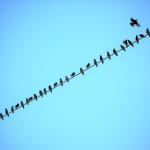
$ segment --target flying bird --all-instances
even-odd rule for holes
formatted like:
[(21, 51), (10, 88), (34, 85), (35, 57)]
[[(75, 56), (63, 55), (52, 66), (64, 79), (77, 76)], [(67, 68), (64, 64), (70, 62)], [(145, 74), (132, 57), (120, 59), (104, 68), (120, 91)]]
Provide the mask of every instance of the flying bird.
[(133, 48), (134, 46), (134, 45), (132, 41), (128, 40), (129, 46), (130, 44)]
[(98, 67), (98, 63), (96, 59), (94, 59), (94, 64), (97, 68)]
[(80, 72), (83, 76), (84, 75), (84, 71), (83, 68), (80, 68)]
[(118, 56), (118, 51), (117, 53), (116, 49), (113, 49), (113, 53), (117, 56)]
[(6, 115), (9, 117), (9, 113), (7, 107), (5, 110)]
[(140, 27), (140, 25), (137, 20), (138, 19), (131, 18), (130, 21), (131, 21), (130, 24), (133, 28), (135, 26)]
[(110, 60), (111, 60), (111, 56), (109, 52), (107, 52), (107, 56), (109, 59)]
[(100, 54), (100, 60), (102, 63), (103, 65), (104, 61), (104, 60), (102, 56)]

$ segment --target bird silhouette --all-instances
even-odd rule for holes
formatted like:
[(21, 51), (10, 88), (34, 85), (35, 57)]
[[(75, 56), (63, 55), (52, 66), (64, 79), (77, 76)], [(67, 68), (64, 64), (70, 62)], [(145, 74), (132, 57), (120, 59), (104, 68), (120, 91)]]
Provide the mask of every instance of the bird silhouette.
[(104, 60), (101, 54), (100, 56), (100, 60), (102, 63), (103, 65), (104, 62)]
[(145, 35), (144, 34), (140, 34), (138, 35), (142, 38), (145, 38)]
[(60, 77), (60, 85), (63, 86), (63, 81)]
[(9, 113), (7, 107), (5, 110), (5, 114), (9, 117)]
[(123, 45), (124, 43), (127, 48), (128, 46), (128, 40), (124, 40), (123, 43)]
[(111, 60), (111, 56), (109, 52), (107, 52), (107, 56), (109, 59), (110, 60)]
[(48, 87), (48, 88), (51, 93), (52, 93), (52, 88), (50, 84)]
[(113, 53), (117, 56), (118, 56), (118, 51), (117, 53), (116, 49), (113, 49)]
[(96, 59), (94, 59), (94, 64), (97, 68), (98, 67), (98, 63)]
[(29, 101), (30, 103), (33, 99), (33, 97), (29, 97)]
[(29, 105), (29, 100), (30, 99), (26, 98), (26, 104)]
[(45, 87), (43, 90), (45, 95), (47, 95), (47, 91)]
[(33, 96), (36, 101), (37, 101), (37, 97), (38, 98), (36, 94), (33, 95)]
[(80, 72), (83, 76), (84, 75), (84, 71), (83, 68), (80, 68)]
[(0, 113), (0, 117), (3, 121), (4, 119), (4, 117), (2, 113)]
[(21, 105), (24, 110), (24, 105), (23, 101), (21, 101)]
[(14, 106), (11, 107), (11, 112), (14, 113)]
[(42, 98), (43, 97), (43, 93), (42, 90), (39, 90), (39, 94)]
[(146, 29), (146, 33), (150, 38), (150, 32), (148, 28)]
[(135, 26), (140, 27), (140, 25), (137, 20), (138, 19), (131, 18), (130, 21), (131, 21), (130, 24), (133, 28)]
[(87, 70), (90, 66), (90, 63), (89, 62), (86, 66)]
[(54, 88), (56, 88), (58, 84), (56, 81), (54, 84)]
[(71, 75), (71, 77), (74, 77), (75, 76), (75, 72), (74, 71)]
[(20, 103), (16, 104), (15, 108), (18, 109), (19, 105), (19, 104)]
[(125, 47), (122, 45), (120, 45), (121, 49), (122, 50), (126, 51)]
[(65, 79), (68, 83), (69, 81), (69, 79), (67, 75), (65, 78)]
[(139, 41), (139, 37), (136, 35), (135, 39), (138, 45)]
[(134, 45), (132, 41), (128, 40), (129, 46), (130, 44), (133, 48), (134, 46)]

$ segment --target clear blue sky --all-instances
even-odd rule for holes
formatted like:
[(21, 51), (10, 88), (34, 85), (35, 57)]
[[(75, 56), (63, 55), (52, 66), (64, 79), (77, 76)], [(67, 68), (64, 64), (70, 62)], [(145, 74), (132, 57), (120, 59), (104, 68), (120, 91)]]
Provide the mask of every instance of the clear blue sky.
[[(74, 79), (68, 84), (55, 90), (53, 94), (50, 94), (42, 99), (27, 106), (24, 110), (20, 109), (13, 115), (0, 122), (0, 150), (64, 150), (149, 150), (150, 148), (150, 81), (150, 39), (146, 38), (133, 48), (129, 48), (126, 53), (120, 53), (120, 57), (113, 57), (112, 61), (107, 61), (103, 66), (89, 70), (85, 75)], [(74, 1), (28, 0), (0, 0), (0, 112), (3, 112), (6, 107), (8, 108), (20, 101), (28, 97), (51, 84), (67, 75), (71, 74), (73, 71), (78, 72), (80, 67), (84, 67), (88, 62), (92, 62), (94, 58), (98, 59), (100, 54), (105, 56), (107, 51), (112, 51), (112, 47), (118, 49), (123, 40), (127, 38), (134, 39), (135, 35), (139, 33), (143, 33), (147, 27), (150, 27), (150, 2), (147, 0), (140, 1), (120, 0), (116, 1), (110, 0), (101, 1), (96, 0), (86, 1), (78, 0)], [(138, 18), (142, 28), (131, 28), (128, 21), (132, 17)]]

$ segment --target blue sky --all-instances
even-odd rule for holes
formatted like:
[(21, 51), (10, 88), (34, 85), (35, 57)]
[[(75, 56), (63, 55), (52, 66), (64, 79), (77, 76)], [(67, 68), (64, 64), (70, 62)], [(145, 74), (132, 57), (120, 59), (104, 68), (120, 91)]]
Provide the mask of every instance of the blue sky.
[[(104, 65), (97, 68), (95, 67), (88, 71), (84, 76), (80, 76), (62, 87), (57, 88), (53, 93), (46, 96), (42, 99), (27, 106), (24, 110), (20, 109), (8, 118), (0, 122), (0, 150), (24, 150), (28, 149), (45, 150), (49, 149), (54, 150), (125, 150), (149, 150), (150, 144), (150, 121), (149, 117), (150, 95), (150, 66), (150, 53), (149, 49), (150, 45), (150, 39), (146, 38), (133, 48), (129, 48), (126, 53), (120, 53), (118, 57), (113, 57), (111, 61), (107, 61)], [(146, 28), (150, 27), (150, 13), (149, 9), (150, 3), (148, 0), (140, 1), (120, 1), (97, 0), (87, 1), (45, 1), (47, 0), (38, 1), (0, 0), (0, 66), (1, 70), (0, 77), (0, 112), (3, 112), (6, 107), (9, 108), (13, 105), (37, 92), (58, 80), (66, 75), (70, 75), (73, 71), (78, 72), (80, 67), (84, 68), (87, 63), (99, 58), (100, 53), (106, 57), (106, 52), (110, 51), (114, 48), (118, 49), (123, 40), (127, 38), (134, 39), (135, 35), (141, 33), (145, 32)], [(129, 21), (131, 17), (137, 18), (141, 24), (140, 28), (130, 28)]]

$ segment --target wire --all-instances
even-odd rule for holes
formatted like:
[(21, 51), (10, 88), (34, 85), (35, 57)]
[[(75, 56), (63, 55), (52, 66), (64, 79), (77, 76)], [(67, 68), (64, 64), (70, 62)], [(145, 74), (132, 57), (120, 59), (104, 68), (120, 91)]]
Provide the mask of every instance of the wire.
[[(8, 116), (8, 118), (10, 114), (15, 112), (17, 110), (21, 108), (25, 108), (24, 107), (22, 107), (26, 105), (30, 105), (28, 104), (31, 103), (31, 102), (36, 100), (36, 102), (38, 98), (39, 99), (41, 97), (43, 98), (44, 93), (43, 92), (42, 96), (39, 94), (36, 99), (34, 98), (32, 99), (28, 102), (23, 103), (23, 105), (23, 106), (21, 105), (19, 103), (15, 106), (19, 105), (18, 107), (13, 108), (14, 110), (7, 113), (7, 115), (5, 112), (4, 116), (1, 112), (0, 114), (2, 115), (2, 117), (0, 116), (1, 121), (2, 120), (6, 117)], [(48, 92), (50, 92), (52, 93), (52, 91), (56, 88), (60, 86), (61, 86), (65, 85), (63, 84), (67, 82), (67, 83), (69, 82), (65, 80), (63, 81), (61, 82), (63, 83), (60, 83), (50, 89), (53, 90), (51, 91), (49, 89), (47, 90), (46, 91), (46, 96)], [(97, 60), (97, 65), (96, 64), (90, 65), (91, 66), (85, 68), (84, 70), (83, 68), (83, 72), (85, 72), (90, 69), (94, 67), (101, 63), (103, 64), (101, 60), (99, 60), (98, 62)], [(122, 48), (118, 50), (116, 50), (117, 54), (122, 51), (124, 51), (131, 46), (132, 45), (127, 45), (129, 46), (122, 46), (126, 49), (124, 50)], [(69, 81), (78, 76), (81, 74), (83, 75), (83, 74), (80, 70), (80, 72), (74, 75), (75, 76), (68, 77)], [(147, 35), (144, 35), (144, 37), (139, 37), (138, 41), (139, 40), (140, 41), (142, 39), (147, 37), (148, 35), (149, 37), (149, 34), (145, 34)], [(104, 59), (103, 57), (103, 61), (107, 60), (108, 59), (109, 61), (109, 58), (107, 55)], [(136, 40), (132, 42), (133, 44), (136, 43), (138, 44)], [(111, 56), (110, 57), (111, 57), (116, 54), (113, 53), (109, 55)]]

